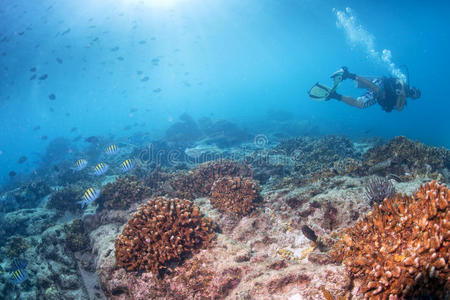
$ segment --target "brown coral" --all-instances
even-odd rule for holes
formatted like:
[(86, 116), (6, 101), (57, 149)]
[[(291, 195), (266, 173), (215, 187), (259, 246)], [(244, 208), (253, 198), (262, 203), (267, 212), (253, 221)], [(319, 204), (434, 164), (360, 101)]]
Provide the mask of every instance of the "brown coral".
[(180, 197), (189, 199), (193, 199), (196, 197), (205, 197), (210, 195), (211, 188), (215, 180), (225, 176), (251, 176), (253, 172), (249, 166), (235, 161), (227, 160), (217, 160), (204, 163), (188, 172), (167, 173), (158, 168), (155, 169), (145, 180), (147, 186), (151, 188), (154, 196), (159, 196)]
[(261, 189), (255, 181), (251, 179), (242, 177), (236, 177), (226, 176), (215, 181), (211, 189), (211, 195), (210, 200), (212, 205), (218, 209), (219, 211), (238, 216), (244, 216), (249, 214), (253, 209), (256, 203), (260, 198), (259, 193)]
[(229, 176), (245, 176), (243, 177), (251, 176), (252, 172), (251, 168), (249, 166), (234, 161), (226, 160), (218, 160), (204, 163), (189, 173), (191, 181), (191, 186), (190, 188), (196, 197), (202, 197), (209, 196), (213, 185), (216, 180), (222, 177)]
[(442, 300), (445, 296), (446, 291), (450, 290), (449, 267), (450, 254), (449, 250), (450, 242), (450, 212), (449, 208), (450, 196), (449, 190), (444, 186), (432, 181), (419, 189), (415, 195), (410, 197), (400, 195), (387, 199), (379, 205), (374, 205), (374, 210), (358, 221), (353, 228), (347, 229), (335, 246), (332, 254), (336, 260), (344, 263), (353, 276), (362, 280), (362, 290), (367, 298), (378, 299), (387, 299), (391, 296), (404, 297), (426, 294), (436, 296)]
[(127, 223), (118, 239), (115, 243), (117, 265), (131, 271), (135, 271), (144, 270), (162, 274), (164, 270), (168, 268), (169, 262), (178, 261), (182, 259), (185, 254), (208, 246), (211, 242), (215, 234), (213, 233), (214, 226), (209, 219), (203, 217), (198, 208), (190, 200), (170, 199), (160, 197), (151, 199), (146, 203), (141, 205), (138, 210)]
[(97, 201), (100, 209), (128, 209), (132, 203), (136, 203), (149, 196), (150, 196), (150, 189), (143, 184), (134, 176), (130, 176), (128, 177), (119, 177), (115, 182), (106, 184), (100, 196)]

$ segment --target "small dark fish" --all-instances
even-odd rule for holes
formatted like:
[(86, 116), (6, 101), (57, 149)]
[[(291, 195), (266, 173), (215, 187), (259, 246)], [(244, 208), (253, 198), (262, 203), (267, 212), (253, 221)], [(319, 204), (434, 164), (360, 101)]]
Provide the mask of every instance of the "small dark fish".
[(146, 41), (145, 40), (141, 40), (140, 42), (139, 40), (139, 44), (144, 45), (142, 44), (146, 44)]
[(160, 93), (162, 91), (161, 88), (157, 88), (152, 91), (155, 93)]
[(48, 138), (48, 136), (44, 136), (46, 135), (42, 136), (41, 135), (41, 140), (47, 140)]
[(115, 52), (119, 50), (119, 47), (117, 46), (112, 48), (111, 47), (110, 51)]
[(29, 71), (31, 72), (35, 72), (37, 70), (36, 67), (32, 67), (32, 69), (31, 67)]
[(46, 74), (43, 75), (38, 78), (40, 80), (44, 80), (48, 78), (48, 75)]
[(62, 33), (61, 35), (69, 34), (68, 33), (72, 30), (69, 28), (63, 32)]
[(318, 238), (314, 231), (308, 226), (307, 225), (303, 225), (301, 229), (306, 238), (314, 242), (316, 242)]
[(150, 77), (146, 76), (142, 78), (141, 81), (141, 82), (145, 82), (149, 80), (149, 78)]
[(121, 56), (116, 58), (118, 59), (116, 60), (122, 61), (125, 59)]
[(95, 136), (91, 136), (85, 139), (85, 141), (89, 143), (96, 143), (96, 144), (100, 142), (99, 138)]
[(50, 112), (54, 112), (55, 111), (53, 107), (50, 107), (49, 110)]
[(54, 165), (56, 166), (53, 166), (54, 171), (59, 172), (59, 170), (60, 170), (58, 166)]
[(143, 73), (144, 72), (139, 70), (135, 73), (137, 73), (137, 75), (142, 75)]
[(79, 128), (75, 127), (72, 127), (74, 128), (71, 128), (70, 132), (73, 132), (77, 130)]
[(13, 177), (17, 175), (18, 174), (14, 171), (10, 171), (9, 174), (10, 177)]
[(80, 140), (82, 137), (83, 136), (79, 135), (75, 137), (72, 141), (76, 142)]
[(151, 59), (153, 60), (151, 61), (153, 65), (156, 65), (154, 66), (158, 65), (160, 60), (158, 59), (160, 58), (153, 58), (155, 59)]
[(99, 40), (99, 39), (100, 38), (96, 37), (91, 41), (95, 42)]
[(130, 125), (128, 125), (124, 127), (124, 130), (129, 130), (133, 127)]
[(32, 80), (36, 79), (37, 75), (35, 74), (31, 76), (30, 79), (31, 80)]
[(34, 127), (33, 130), (36, 131), (40, 129), (41, 127), (38, 125)]
[(56, 61), (60, 64), (64, 63), (62, 62), (64, 61), (60, 58), (56, 58)]
[(25, 162), (27, 159), (27, 157), (26, 156), (22, 156), (18, 159), (17, 163), (21, 164)]
[(70, 116), (70, 113), (65, 113), (65, 116), (68, 117)]
[(56, 95), (52, 93), (53, 94), (49, 94), (48, 97), (50, 100), (55, 100), (56, 99)]
[(20, 36), (24, 35), (24, 32), (20, 32), (18, 33)]
[(131, 114), (132, 113), (136, 112), (139, 110), (137, 108), (133, 107), (130, 109)]

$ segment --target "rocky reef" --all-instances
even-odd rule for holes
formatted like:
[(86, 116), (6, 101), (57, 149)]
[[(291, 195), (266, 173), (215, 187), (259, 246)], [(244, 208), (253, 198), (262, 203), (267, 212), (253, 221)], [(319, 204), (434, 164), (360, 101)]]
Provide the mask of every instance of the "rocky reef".
[(69, 185), (65, 187), (52, 193), (48, 200), (46, 204), (46, 208), (51, 209), (55, 209), (62, 213), (66, 212), (64, 211), (76, 212), (80, 210), (80, 206), (78, 202), (80, 199), (80, 195), (82, 195), (82, 190), (76, 186), (72, 185)]
[(366, 174), (374, 174), (384, 176), (394, 175), (401, 180), (408, 180), (412, 178), (416, 175), (426, 175), (438, 179), (438, 173), (450, 169), (450, 150), (443, 148), (431, 147), (419, 142), (411, 140), (401, 136), (390, 140), (387, 144), (376, 146), (368, 150), (364, 155), (364, 159), (361, 168), (361, 173)]
[(358, 221), (355, 225), (344, 232), (332, 252), (333, 257), (339, 262), (343, 262), (353, 277), (359, 280), (360, 289), (368, 298), (386, 299), (428, 295), (444, 299), (450, 289), (450, 250), (450, 191), (444, 186), (440, 185), (433, 181), (423, 186), (412, 196), (397, 195), (393, 198), (387, 198), (379, 205), (374, 205), (374, 210)]

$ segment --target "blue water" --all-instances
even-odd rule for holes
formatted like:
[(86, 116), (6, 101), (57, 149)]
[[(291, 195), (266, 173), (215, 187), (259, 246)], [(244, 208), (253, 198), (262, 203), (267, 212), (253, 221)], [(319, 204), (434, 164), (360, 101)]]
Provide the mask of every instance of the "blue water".
[[(9, 170), (25, 175), (34, 171), (50, 141), (60, 136), (71, 140), (81, 134), (83, 138), (70, 146), (80, 149), (87, 146), (82, 139), (95, 135), (129, 136), (137, 132), (148, 132), (153, 139), (162, 136), (165, 130), (185, 112), (196, 118), (204, 116), (232, 121), (256, 134), (271, 130), (265, 121), (274, 110), (292, 113), (296, 120), (309, 122), (319, 128), (321, 134), (343, 134), (356, 139), (370, 135), (388, 138), (400, 135), (431, 145), (450, 147), (449, 104), (446, 93), (449, 77), (449, 3), (442, 1), (425, 4), (421, 1), (257, 1), (227, 0), (217, 1), (183, 0), (14, 1), (0, 0), (0, 177), (7, 182)], [(387, 113), (378, 105), (362, 110), (335, 101), (315, 102), (308, 98), (307, 91), (317, 81), (332, 84), (328, 76), (344, 64), (357, 74), (379, 76), (388, 75), (403, 63), (408, 66), (412, 85), (421, 88), (423, 98), (409, 102), (404, 111)], [(357, 96), (362, 91), (354, 89), (351, 83), (345, 82), (339, 92)], [(393, 68), (380, 58), (384, 49), (390, 51)], [(34, 73), (39, 77), (48, 73), (46, 80), (29, 80)], [(21, 155), (29, 157), (24, 164), (16, 164)], [(339, 13), (344, 13), (347, 23), (339, 22)], [(53, 93), (57, 99), (48, 99)], [(131, 130), (123, 129), (131, 124)], [(36, 72), (29, 72), (35, 66)]]

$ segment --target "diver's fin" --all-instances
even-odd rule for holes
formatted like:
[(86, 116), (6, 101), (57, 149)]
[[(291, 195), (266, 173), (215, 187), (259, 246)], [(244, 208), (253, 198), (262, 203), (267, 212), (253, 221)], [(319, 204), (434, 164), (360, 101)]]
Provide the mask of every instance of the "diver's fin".
[(337, 88), (344, 79), (343, 76), (345, 72), (344, 68), (342, 68), (340, 69), (333, 73), (333, 74), (329, 77), (333, 79), (333, 88)]
[(335, 89), (328, 87), (318, 82), (309, 90), (309, 92), (308, 93), (311, 98), (315, 100), (324, 100), (328, 97), (330, 93), (334, 91)]

